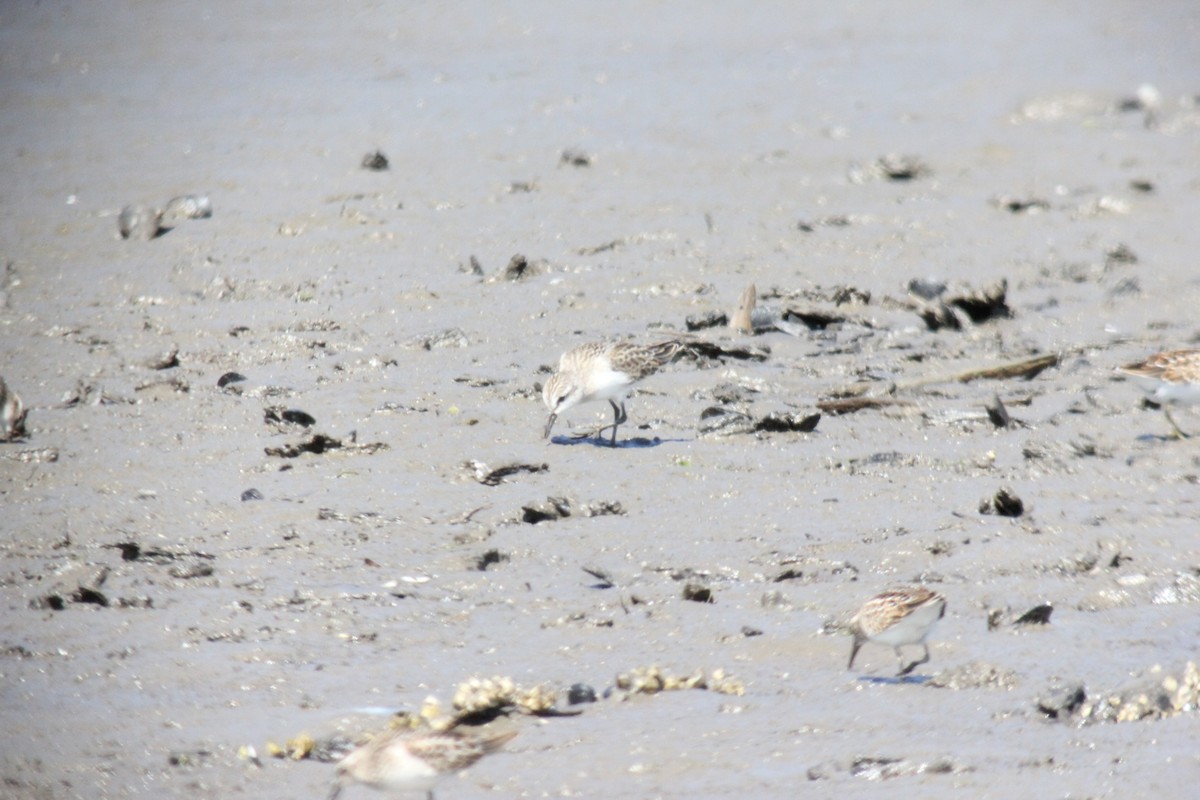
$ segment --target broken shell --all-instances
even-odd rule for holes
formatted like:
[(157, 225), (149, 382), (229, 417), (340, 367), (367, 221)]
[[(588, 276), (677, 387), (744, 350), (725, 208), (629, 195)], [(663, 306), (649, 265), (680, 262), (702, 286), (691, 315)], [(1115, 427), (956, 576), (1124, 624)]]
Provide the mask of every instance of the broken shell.
[(211, 218), (213, 211), (212, 204), (209, 196), (199, 195), (183, 195), (172, 198), (166, 205), (161, 215), (161, 221), (171, 222), (189, 219)]
[(656, 665), (646, 668), (636, 668), (625, 674), (618, 675), (615, 682), (616, 689), (631, 694), (654, 694), (664, 691), (677, 691), (691, 689), (705, 689), (725, 694), (740, 695), (744, 694), (745, 688), (743, 682), (725, 673), (722, 669), (714, 670), (708, 678), (701, 668), (686, 676), (665, 675)]
[(728, 324), (730, 329), (738, 333), (745, 334), (753, 334), (752, 316), (756, 306), (756, 286), (752, 282), (743, 292), (739, 300), (739, 305), (731, 316)]
[(288, 740), (285, 744), (285, 748), (287, 757), (293, 760), (303, 760), (309, 756), (316, 744), (315, 740), (307, 734), (301, 734), (298, 736)]
[(723, 669), (717, 669), (712, 674), (709, 681), (709, 689), (718, 693), (739, 696), (745, 695), (745, 685), (740, 679), (726, 675)]
[(418, 715), (420, 719), (431, 722), (442, 715), (439, 701), (434, 696), (429, 696), (424, 701)]
[(554, 707), (557, 697), (557, 693), (545, 685), (538, 685), (520, 692), (516, 698), (516, 704), (519, 709), (527, 713), (535, 714), (544, 713), (550, 710)]

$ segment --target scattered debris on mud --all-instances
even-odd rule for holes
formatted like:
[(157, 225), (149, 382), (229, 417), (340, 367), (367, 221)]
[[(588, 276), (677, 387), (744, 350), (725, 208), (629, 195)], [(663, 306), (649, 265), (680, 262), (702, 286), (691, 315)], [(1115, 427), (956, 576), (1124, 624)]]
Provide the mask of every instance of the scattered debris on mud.
[(934, 171), (918, 156), (894, 154), (887, 154), (865, 165), (853, 164), (847, 173), (851, 183), (862, 184), (873, 181), (884, 180), (899, 182), (910, 181), (930, 176)]
[(1157, 665), (1146, 674), (1117, 689), (1089, 694), (1081, 682), (1055, 682), (1036, 699), (1035, 706), (1037, 713), (1050, 720), (1082, 725), (1112, 722), (1129, 722), (1166, 719), (1184, 714), (1195, 714), (1200, 708), (1200, 670), (1195, 662), (1189, 661), (1180, 673), (1169, 673)]
[(532, 502), (522, 507), (519, 517), (520, 521), (529, 524), (537, 524), (573, 516), (584, 517), (592, 517), (614, 515), (622, 516), (626, 513), (621, 503), (613, 501), (599, 501), (583, 504), (579, 504), (567, 497), (549, 497), (542, 501)]
[(935, 688), (941, 688), (953, 690), (978, 689), (1013, 689), (1018, 683), (1018, 678), (1015, 672), (995, 665), (981, 662), (971, 662), (960, 666), (939, 671), (923, 685)]
[(547, 472), (549, 468), (548, 464), (513, 463), (494, 468), (483, 462), (469, 459), (464, 465), (467, 474), (476, 481), (487, 486), (497, 486), (511, 476), (526, 473), (534, 474)]
[(954, 758), (946, 756), (927, 761), (905, 758), (865, 756), (857, 756), (850, 758), (823, 762), (809, 769), (806, 775), (810, 781), (819, 781), (844, 776), (875, 781), (929, 774), (953, 774), (973, 771), (972, 768), (962, 765)]
[(319, 455), (334, 451), (341, 451), (349, 453), (373, 454), (381, 450), (389, 449), (389, 445), (383, 442), (359, 443), (352, 440), (345, 440), (318, 433), (316, 433), (301, 442), (274, 447), (265, 447), (264, 452), (269, 456), (290, 459), (299, 457), (305, 454)]
[(745, 693), (745, 685), (738, 679), (729, 675), (722, 669), (717, 669), (706, 675), (704, 670), (698, 669), (687, 675), (682, 676), (664, 672), (658, 665), (634, 669), (629, 672), (618, 675), (613, 687), (609, 691), (624, 699), (637, 694), (657, 694), (663, 692), (696, 689), (713, 691), (718, 693), (740, 696)]
[(778, 411), (773, 411), (761, 416), (755, 417), (729, 406), (713, 406), (702, 410), (697, 430), (700, 436), (729, 436), (742, 434), (792, 432), (810, 433), (815, 430), (821, 418), (821, 413), (806, 414)]

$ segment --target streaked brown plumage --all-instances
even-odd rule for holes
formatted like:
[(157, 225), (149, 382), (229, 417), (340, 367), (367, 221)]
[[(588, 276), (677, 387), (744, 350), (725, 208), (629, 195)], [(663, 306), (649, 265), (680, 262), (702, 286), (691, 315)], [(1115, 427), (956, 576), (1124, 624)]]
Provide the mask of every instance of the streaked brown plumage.
[(1171, 416), (1168, 408), (1169, 404), (1186, 405), (1200, 404), (1200, 349), (1179, 349), (1157, 353), (1142, 361), (1119, 368), (1119, 372), (1132, 378), (1154, 403), (1160, 404), (1177, 437), (1184, 438), (1188, 437)]
[(587, 343), (574, 348), (561, 355), (558, 371), (544, 384), (542, 395), (544, 403), (550, 413), (543, 435), (548, 437), (559, 414), (580, 403), (598, 400), (608, 400), (615, 413), (610, 444), (615, 447), (618, 426), (627, 420), (624, 402), (634, 385), (655, 372), (682, 352), (686, 347), (681, 341), (671, 340), (657, 344), (642, 346), (627, 342), (609, 343)]
[[(900, 662), (900, 676), (908, 675), (916, 666), (930, 661), (930, 654), (926, 638), (934, 626), (945, 614), (946, 599), (938, 593), (919, 586), (909, 586), (887, 591), (873, 597), (862, 606), (851, 622), (854, 637), (848, 666), (851, 670), (858, 651), (866, 641), (892, 646)], [(905, 666), (900, 647), (918, 643), (924, 647), (924, 657)]]
[(336, 800), (344, 787), (353, 782), (388, 791), (425, 791), (428, 799), (433, 800), (433, 787), (440, 779), (470, 766), (484, 756), (498, 749), (517, 735), (515, 730), (484, 737), (474, 737), (456, 731), (438, 732), (418, 732), (399, 729), (386, 731), (350, 753), (339, 762), (328, 800)]

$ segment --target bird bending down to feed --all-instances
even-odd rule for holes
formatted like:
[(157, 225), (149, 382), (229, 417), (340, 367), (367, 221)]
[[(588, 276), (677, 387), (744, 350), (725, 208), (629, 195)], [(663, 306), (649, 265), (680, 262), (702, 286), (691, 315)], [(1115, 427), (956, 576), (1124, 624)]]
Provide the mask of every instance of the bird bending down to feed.
[(617, 427), (627, 419), (624, 402), (635, 384), (657, 371), (687, 347), (677, 339), (643, 347), (629, 342), (608, 343), (588, 343), (575, 347), (562, 355), (557, 372), (548, 379), (542, 390), (543, 401), (550, 413), (543, 435), (548, 438), (558, 415), (582, 402), (607, 400), (614, 411), (614, 421), (611, 426), (604, 426), (597, 433), (601, 433), (608, 427), (612, 428), (610, 445), (616, 447)]
[[(929, 662), (930, 654), (926, 639), (934, 626), (945, 614), (946, 602), (944, 596), (923, 587), (904, 587), (879, 594), (866, 602), (851, 621), (851, 627), (854, 637), (848, 667), (852, 669), (855, 658), (862, 645), (868, 641), (891, 646), (899, 659), (900, 667), (899, 677), (907, 676), (916, 666)], [(919, 644), (924, 647), (924, 657), (905, 666), (900, 646)]]

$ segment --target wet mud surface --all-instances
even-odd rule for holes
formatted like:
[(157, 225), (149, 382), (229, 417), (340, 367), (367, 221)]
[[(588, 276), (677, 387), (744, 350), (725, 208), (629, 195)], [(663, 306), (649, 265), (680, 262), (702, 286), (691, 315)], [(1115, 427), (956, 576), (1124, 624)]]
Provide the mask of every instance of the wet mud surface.
[[(439, 797), (774, 797), (813, 796), (1186, 797), (1200, 776), (1199, 723), (1185, 666), (1200, 655), (1200, 453), (1114, 369), (1162, 349), (1197, 345), (1200, 108), (1195, 14), (1185, 8), (1019, 3), (998, 11), (779, 3), (731, 11), (688, 4), (431, 8), (303, 3), (282, 17), (268, 6), (199, 10), (185, 3), (23, 6), (0, 14), (5, 190), (0, 197), (0, 375), (25, 406), (24, 433), (0, 444), (0, 668), (6, 723), (0, 795), (16, 798), (324, 797), (332, 763), (270, 757), (267, 742), (356, 736), (435, 696), (447, 711), (461, 682), (498, 675), (551, 694), (567, 716), (511, 715), (515, 740), (439, 790)], [(619, 442), (573, 437), (612, 420), (606, 402), (566, 412), (547, 442), (540, 388), (563, 351), (588, 340), (677, 338), (693, 346), (631, 397)], [(901, 681), (890, 649), (867, 643), (850, 673), (844, 622), (873, 593), (908, 582), (931, 586), (949, 600), (925, 665)], [(595, 689), (596, 703), (568, 704), (573, 685)], [(739, 298), (754, 284), (755, 313), (738, 315)], [(1200, 432), (1200, 413), (1178, 411), (1181, 426)]]

